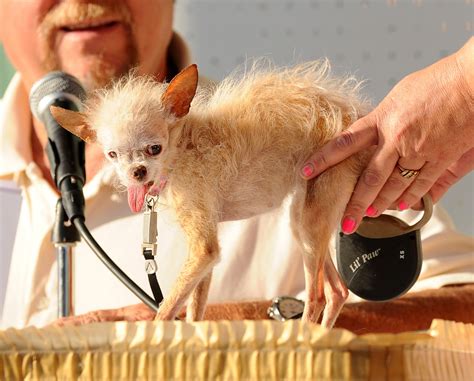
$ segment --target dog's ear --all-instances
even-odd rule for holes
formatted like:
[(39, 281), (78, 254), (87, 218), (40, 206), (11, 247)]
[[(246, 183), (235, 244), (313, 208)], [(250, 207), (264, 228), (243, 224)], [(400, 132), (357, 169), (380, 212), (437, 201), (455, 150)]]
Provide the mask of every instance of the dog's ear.
[(162, 101), (167, 111), (178, 118), (186, 115), (189, 111), (191, 102), (195, 95), (198, 82), (198, 74), (197, 65), (193, 64), (183, 70), (173, 78), (162, 97)]
[(94, 143), (96, 140), (96, 132), (87, 124), (85, 115), (82, 113), (61, 108), (62, 107), (50, 106), (50, 110), (53, 116), (58, 123), (64, 128), (73, 134), (77, 136), (83, 140), (88, 143)]

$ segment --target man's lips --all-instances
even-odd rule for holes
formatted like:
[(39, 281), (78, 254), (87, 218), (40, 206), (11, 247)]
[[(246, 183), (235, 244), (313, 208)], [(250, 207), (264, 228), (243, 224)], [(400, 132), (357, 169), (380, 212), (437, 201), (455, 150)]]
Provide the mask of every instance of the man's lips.
[(59, 29), (64, 32), (76, 32), (91, 31), (95, 31), (100, 32), (98, 31), (104, 30), (115, 27), (115, 26), (119, 25), (119, 21), (115, 20), (106, 19), (104, 20), (92, 20), (75, 24), (71, 24), (62, 26)]
[(61, 39), (61, 41), (66, 41), (70, 43), (93, 43), (87, 46), (94, 51), (104, 48), (109, 44), (113, 45), (121, 41), (125, 33), (125, 27), (123, 23), (119, 21), (109, 21), (105, 22), (92, 22), (72, 24), (60, 27), (58, 31), (58, 35)]

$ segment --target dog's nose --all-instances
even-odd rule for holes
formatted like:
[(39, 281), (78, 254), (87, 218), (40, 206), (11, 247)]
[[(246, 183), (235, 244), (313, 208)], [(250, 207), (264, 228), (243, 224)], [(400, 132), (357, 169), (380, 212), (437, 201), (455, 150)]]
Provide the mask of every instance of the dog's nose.
[(135, 168), (132, 173), (134, 179), (135, 179), (139, 181), (143, 180), (147, 174), (147, 170), (146, 167), (142, 166), (139, 166)]

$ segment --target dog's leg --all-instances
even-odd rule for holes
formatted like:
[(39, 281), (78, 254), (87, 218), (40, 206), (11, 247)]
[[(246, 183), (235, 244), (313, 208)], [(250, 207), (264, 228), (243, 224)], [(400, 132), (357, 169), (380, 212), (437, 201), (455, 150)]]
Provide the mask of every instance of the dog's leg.
[(349, 294), (347, 288), (342, 281), (335, 267), (328, 252), (324, 266), (324, 291), (326, 302), (323, 314), (321, 325), (327, 328), (332, 328)]
[(186, 321), (190, 322), (202, 320), (204, 314), (210, 285), (212, 276), (212, 269), (200, 282), (197, 286), (193, 291), (187, 306), (186, 317)]
[[(295, 238), (299, 245), (303, 255), (303, 259), (305, 279), (306, 291), (307, 295), (303, 315), (303, 320), (316, 323), (324, 307), (325, 302), (322, 281), (325, 277), (322, 273), (324, 257), (318, 258), (317, 255), (323, 252), (317, 247), (320, 245), (325, 246), (324, 239), (316, 240), (315, 234), (321, 238), (320, 232), (313, 231), (313, 222), (305, 221), (312, 215), (303, 211), (305, 207), (306, 190), (298, 190), (295, 194), (291, 208), (291, 227)], [(320, 284), (318, 287), (318, 279), (321, 279)], [(308, 226), (305, 229), (304, 225)]]
[[(180, 205), (176, 206), (177, 215), (185, 233), (186, 233), (189, 245), (189, 254), (179, 274), (175, 284), (170, 293), (164, 300), (157, 313), (156, 319), (161, 320), (172, 320), (179, 312), (188, 298), (204, 277), (208, 276), (218, 259), (219, 253), (219, 249), (217, 233), (217, 219), (207, 210), (202, 207), (204, 201), (194, 203), (190, 205), (191, 199), (184, 205)], [(200, 293), (203, 300), (207, 293), (204, 288)], [(214, 207), (207, 199), (205, 204), (209, 207)], [(204, 305), (199, 307), (204, 309)]]
[(191, 245), (191, 250), (190, 254), (186, 260), (175, 284), (170, 293), (164, 300), (157, 313), (156, 320), (173, 320), (177, 314), (181, 309), (192, 292), (198, 285), (201, 281), (211, 270), (217, 260), (219, 253), (217, 239), (217, 235), (214, 240), (209, 240), (203, 243), (202, 242)]
[(326, 303), (327, 306), (324, 315), (323, 323), (327, 327), (333, 324), (347, 296), (347, 292), (342, 286), (331, 261), (327, 266), (328, 251), (331, 235), (336, 228), (342, 213), (349, 199), (357, 176), (350, 167), (350, 163), (346, 162), (328, 170), (317, 178), (299, 186), (293, 201), (291, 218), (293, 231), (302, 248), (307, 298), (303, 315), (303, 320), (316, 323)]

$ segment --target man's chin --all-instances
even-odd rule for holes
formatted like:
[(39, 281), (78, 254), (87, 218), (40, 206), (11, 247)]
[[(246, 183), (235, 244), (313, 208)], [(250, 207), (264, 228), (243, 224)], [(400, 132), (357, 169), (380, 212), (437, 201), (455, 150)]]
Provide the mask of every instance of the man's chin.
[(70, 60), (61, 62), (59, 66), (61, 70), (73, 75), (78, 78), (86, 89), (86, 90), (91, 91), (108, 85), (113, 80), (127, 74), (132, 66), (132, 63), (121, 63), (119, 64), (110, 62), (104, 59), (104, 57), (89, 57), (85, 59), (83, 57), (79, 60)]

